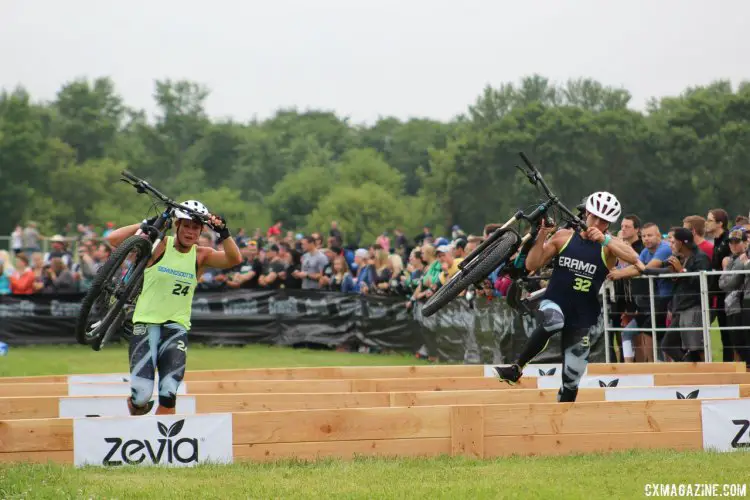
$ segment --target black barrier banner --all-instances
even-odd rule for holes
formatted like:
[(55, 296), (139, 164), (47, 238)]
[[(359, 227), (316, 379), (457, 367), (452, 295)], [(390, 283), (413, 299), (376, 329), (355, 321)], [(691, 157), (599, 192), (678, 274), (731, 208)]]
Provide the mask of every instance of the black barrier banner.
[[(478, 298), (471, 302), (461, 298), (454, 300), (428, 319), (421, 314), (421, 304), (408, 311), (403, 297), (380, 297), (305, 290), (256, 290), (248, 289), (216, 292), (197, 292), (194, 297), (190, 341), (210, 345), (231, 345), (262, 344), (292, 346), (348, 347), (354, 350), (361, 346), (384, 350), (413, 353), (421, 349), (443, 361), (477, 364), (500, 364), (513, 362), (536, 324), (533, 317), (519, 314), (508, 306), (503, 299)], [(76, 344), (74, 330), (83, 294), (61, 295), (0, 296), (0, 340), (12, 346), (43, 344)], [(547, 349), (533, 361), (541, 363), (562, 363), (559, 333), (551, 339)], [(601, 322), (591, 330), (592, 362), (604, 361), (603, 328)]]

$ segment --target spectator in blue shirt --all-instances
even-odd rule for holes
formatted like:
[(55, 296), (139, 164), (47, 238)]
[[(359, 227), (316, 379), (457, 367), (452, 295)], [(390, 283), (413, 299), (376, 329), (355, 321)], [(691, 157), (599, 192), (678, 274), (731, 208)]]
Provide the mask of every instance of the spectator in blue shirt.
[[(639, 258), (648, 268), (662, 268), (673, 254), (669, 243), (662, 240), (662, 235), (657, 225), (653, 223), (647, 223), (642, 226), (642, 237), (644, 248), (641, 252)], [(656, 328), (666, 328), (666, 321), (673, 290), (673, 285), (670, 279), (656, 279), (654, 284), (656, 293), (654, 302), (655, 320)], [(651, 327), (650, 303), (647, 280), (643, 279), (634, 289), (635, 301), (639, 313), (635, 317), (637, 329), (646, 329)], [(636, 346), (642, 350), (643, 358), (645, 362), (653, 362), (653, 340), (650, 332), (641, 332), (636, 341)], [(635, 266), (629, 266), (625, 268), (612, 271), (609, 276), (612, 280), (628, 278), (641, 275)], [(663, 337), (663, 332), (658, 332), (659, 337)]]
[(4, 258), (0, 255), (0, 295), (7, 295), (11, 293), (10, 278), (12, 270), (8, 266), (7, 268)]

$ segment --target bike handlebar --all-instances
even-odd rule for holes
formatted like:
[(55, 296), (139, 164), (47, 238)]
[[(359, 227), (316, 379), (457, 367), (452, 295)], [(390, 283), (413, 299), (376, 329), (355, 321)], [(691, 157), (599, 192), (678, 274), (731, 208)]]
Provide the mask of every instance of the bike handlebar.
[(532, 184), (541, 186), (548, 199), (548, 205), (554, 204), (556, 206), (569, 218), (570, 218), (574, 225), (578, 226), (580, 230), (585, 231), (587, 230), (587, 226), (584, 221), (570, 211), (551, 191), (541, 174), (524, 152), (520, 152), (519, 154), (529, 170), (524, 172), (527, 176)]
[(188, 207), (176, 202), (165, 195), (151, 185), (146, 180), (141, 179), (127, 171), (123, 170), (120, 174), (141, 193), (148, 191), (169, 207), (181, 210), (199, 219), (204, 222), (208, 222), (208, 217), (195, 211)]

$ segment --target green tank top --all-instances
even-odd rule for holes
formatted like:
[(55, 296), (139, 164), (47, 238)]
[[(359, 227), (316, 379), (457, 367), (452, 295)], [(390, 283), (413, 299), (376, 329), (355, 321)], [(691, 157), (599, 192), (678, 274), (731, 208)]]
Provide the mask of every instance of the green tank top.
[(134, 323), (162, 324), (168, 322), (174, 322), (183, 326), (186, 330), (190, 330), (193, 295), (198, 282), (196, 274), (197, 260), (197, 246), (193, 245), (189, 252), (183, 254), (174, 248), (174, 240), (173, 236), (167, 236), (164, 255), (159, 261), (145, 270), (144, 276), (143, 289), (137, 301), (133, 319)]

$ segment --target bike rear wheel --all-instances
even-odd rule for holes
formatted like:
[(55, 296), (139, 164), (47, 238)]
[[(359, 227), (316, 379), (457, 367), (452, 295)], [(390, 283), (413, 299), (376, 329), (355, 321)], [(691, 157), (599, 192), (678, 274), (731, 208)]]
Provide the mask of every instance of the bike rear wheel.
[(458, 296), (467, 287), (484, 279), (493, 271), (512, 256), (518, 248), (521, 238), (515, 230), (506, 229), (504, 233), (492, 244), (485, 249), (464, 269), (457, 273), (426, 302), (422, 310), (423, 316), (428, 317), (432, 315)]
[(141, 288), (143, 275), (147, 263), (151, 256), (152, 245), (150, 241), (142, 236), (132, 236), (126, 240), (115, 250), (96, 276), (82, 303), (76, 326), (76, 340), (83, 345), (90, 345), (95, 351), (118, 330), (132, 313), (134, 302)]

